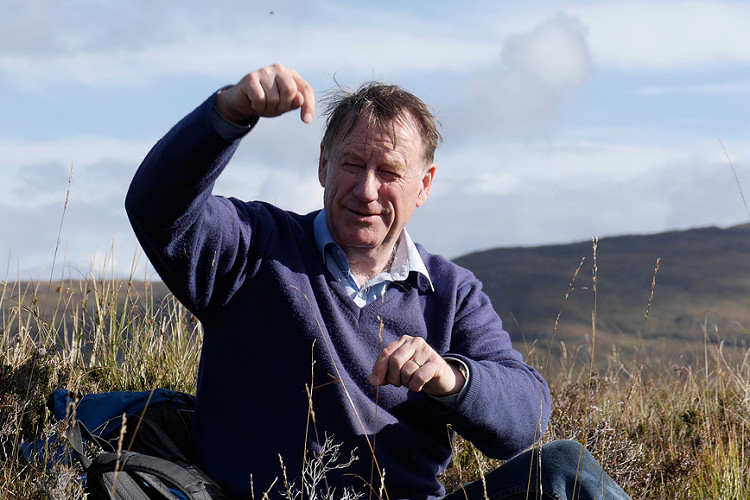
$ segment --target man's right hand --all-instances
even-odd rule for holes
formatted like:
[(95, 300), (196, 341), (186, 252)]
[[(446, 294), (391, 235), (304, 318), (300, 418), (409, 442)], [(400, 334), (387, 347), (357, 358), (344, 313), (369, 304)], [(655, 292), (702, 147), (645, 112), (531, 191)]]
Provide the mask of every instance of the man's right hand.
[(235, 85), (219, 92), (216, 99), (216, 107), (220, 114), (229, 120), (238, 123), (244, 122), (253, 116), (268, 117), (274, 117), (295, 109), (301, 108), (301, 118), (303, 122), (310, 123), (313, 119), (315, 108), (314, 89), (295, 70), (286, 68), (280, 64), (275, 64), (250, 73), (244, 77)]

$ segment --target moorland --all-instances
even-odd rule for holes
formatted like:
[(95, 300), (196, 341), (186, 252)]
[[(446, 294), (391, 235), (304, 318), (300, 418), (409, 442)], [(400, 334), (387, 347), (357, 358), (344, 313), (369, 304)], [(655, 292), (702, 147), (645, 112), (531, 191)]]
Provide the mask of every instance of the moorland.
[[(747, 343), (750, 320), (750, 224), (723, 229), (709, 228), (641, 236), (621, 236), (559, 246), (493, 249), (456, 258), (482, 280), (516, 345), (548, 379), (554, 400), (552, 423), (540, 442), (561, 438), (575, 439), (585, 444), (634, 499), (687, 498), (749, 498), (750, 472), (746, 465), (750, 439), (750, 354)], [(168, 292), (162, 283), (105, 277), (79, 276), (53, 281), (1, 281), (0, 293), (0, 498), (84, 498), (79, 468), (58, 463), (51, 466), (24, 459), (18, 448), (20, 442), (47, 437), (60, 443), (65, 423), (55, 422), (45, 407), (46, 396), (60, 386), (82, 393), (118, 390), (147, 390), (160, 386), (193, 393), (202, 337), (201, 326)], [(484, 456), (458, 436), (453, 461), (442, 477), (449, 490), (499, 464)], [(295, 491), (281, 493), (295, 499)]]

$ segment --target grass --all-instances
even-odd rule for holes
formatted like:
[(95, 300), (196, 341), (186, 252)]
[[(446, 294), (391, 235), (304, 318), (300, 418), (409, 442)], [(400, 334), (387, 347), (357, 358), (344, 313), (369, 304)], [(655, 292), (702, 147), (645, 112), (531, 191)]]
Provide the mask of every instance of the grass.
[[(584, 443), (610, 474), (635, 499), (686, 498), (750, 498), (750, 470), (746, 466), (750, 440), (750, 352), (730, 360), (717, 338), (720, 332), (706, 330), (693, 332), (705, 339), (703, 350), (692, 357), (699, 360), (690, 365), (665, 364), (647, 354), (627, 360), (615, 349), (605, 353), (595, 350), (596, 308), (592, 310), (592, 339), (585, 345), (569, 346), (552, 338), (549, 345), (534, 344), (528, 347), (527, 360), (547, 374), (553, 397), (553, 412), (550, 427), (541, 442), (567, 437)], [(18, 452), (18, 442), (57, 434), (60, 429), (45, 409), (46, 396), (58, 386), (81, 392), (148, 389), (159, 386), (194, 393), (202, 334), (200, 325), (171, 297), (155, 304), (152, 288), (156, 283), (135, 286), (134, 281), (90, 276), (56, 282), (27, 283), (3, 281), (0, 285), (0, 445), (3, 466), (0, 472), (0, 498), (83, 498), (73, 469), (61, 467), (49, 470), (25, 462)], [(471, 444), (459, 438), (455, 444), (454, 461), (441, 477), (449, 490), (500, 465), (477, 452)]]
[(156, 387), (166, 387), (194, 393), (201, 342), (200, 327), (174, 299), (155, 305), (146, 285), (146, 294), (135, 296), (132, 279), (123, 281), (91, 278), (50, 283), (24, 283), (3, 281), (0, 285), (0, 450), (3, 468), (0, 472), (0, 498), (72, 498), (75, 490), (74, 471), (46, 471), (24, 461), (18, 449), (18, 443), (44, 436), (54, 436), (59, 431), (46, 408), (46, 398), (55, 388), (62, 387), (81, 393), (120, 390), (144, 390)]

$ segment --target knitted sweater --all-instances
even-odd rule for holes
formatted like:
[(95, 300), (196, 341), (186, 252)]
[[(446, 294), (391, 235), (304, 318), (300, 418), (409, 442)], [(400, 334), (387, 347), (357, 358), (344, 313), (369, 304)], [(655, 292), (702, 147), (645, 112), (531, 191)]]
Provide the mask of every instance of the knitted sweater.
[[(240, 140), (230, 143), (220, 137), (210, 122), (213, 96), (177, 124), (150, 152), (134, 177), (125, 203), (133, 228), (151, 262), (175, 296), (201, 321), (204, 331), (193, 432), (197, 462), (234, 497), (251, 498), (251, 484), (258, 499), (267, 491), (273, 499), (283, 487), (281, 457), (289, 484), (300, 485), (304, 457), (319, 452), (327, 435), (339, 445), (342, 461), (354, 450), (359, 459), (346, 468), (328, 472), (326, 484), (340, 493), (343, 487), (379, 492), (382, 480), (388, 499), (422, 499), (442, 495), (445, 489), (435, 478), (449, 462), (454, 429), (490, 457), (509, 458), (531, 444), (545, 430), (550, 410), (549, 391), (543, 379), (515, 351), (479, 281), (469, 272), (417, 245), (435, 288), (418, 272), (390, 287), (382, 299), (359, 308), (326, 270), (314, 245), (313, 224), (316, 212), (301, 216), (262, 202), (247, 202), (212, 195), (213, 183), (230, 159)], [(465, 395), (451, 408), (404, 387), (372, 387), (367, 379), (381, 348), (403, 335), (421, 336), (440, 354), (459, 358), (469, 367), (470, 377)]]

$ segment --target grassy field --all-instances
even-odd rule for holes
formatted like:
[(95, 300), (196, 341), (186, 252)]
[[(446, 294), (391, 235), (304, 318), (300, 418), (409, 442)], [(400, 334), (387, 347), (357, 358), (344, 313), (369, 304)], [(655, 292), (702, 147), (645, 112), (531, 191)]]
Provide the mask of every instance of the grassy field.
[[(592, 334), (585, 345), (568, 345), (551, 338), (527, 346), (527, 360), (548, 376), (553, 396), (553, 414), (550, 427), (541, 442), (567, 437), (584, 443), (634, 499), (691, 498), (750, 498), (750, 471), (745, 454), (750, 444), (750, 352), (728, 358), (721, 343), (712, 342), (717, 332), (693, 332), (707, 339), (691, 365), (665, 364), (644, 352), (624, 360), (616, 348), (603, 352), (596, 349), (596, 301), (592, 302)], [(0, 282), (0, 356), (0, 449), (2, 453), (1, 498), (83, 498), (74, 470), (62, 466), (49, 470), (24, 462), (18, 451), (18, 442), (57, 434), (60, 430), (45, 409), (46, 396), (58, 386), (81, 392), (148, 389), (160, 386), (193, 393), (201, 343), (201, 327), (172, 297), (155, 302), (152, 284), (136, 289), (131, 281), (84, 278), (53, 283)], [(478, 453), (470, 444), (458, 438), (454, 461), (442, 477), (449, 489), (499, 465)]]

